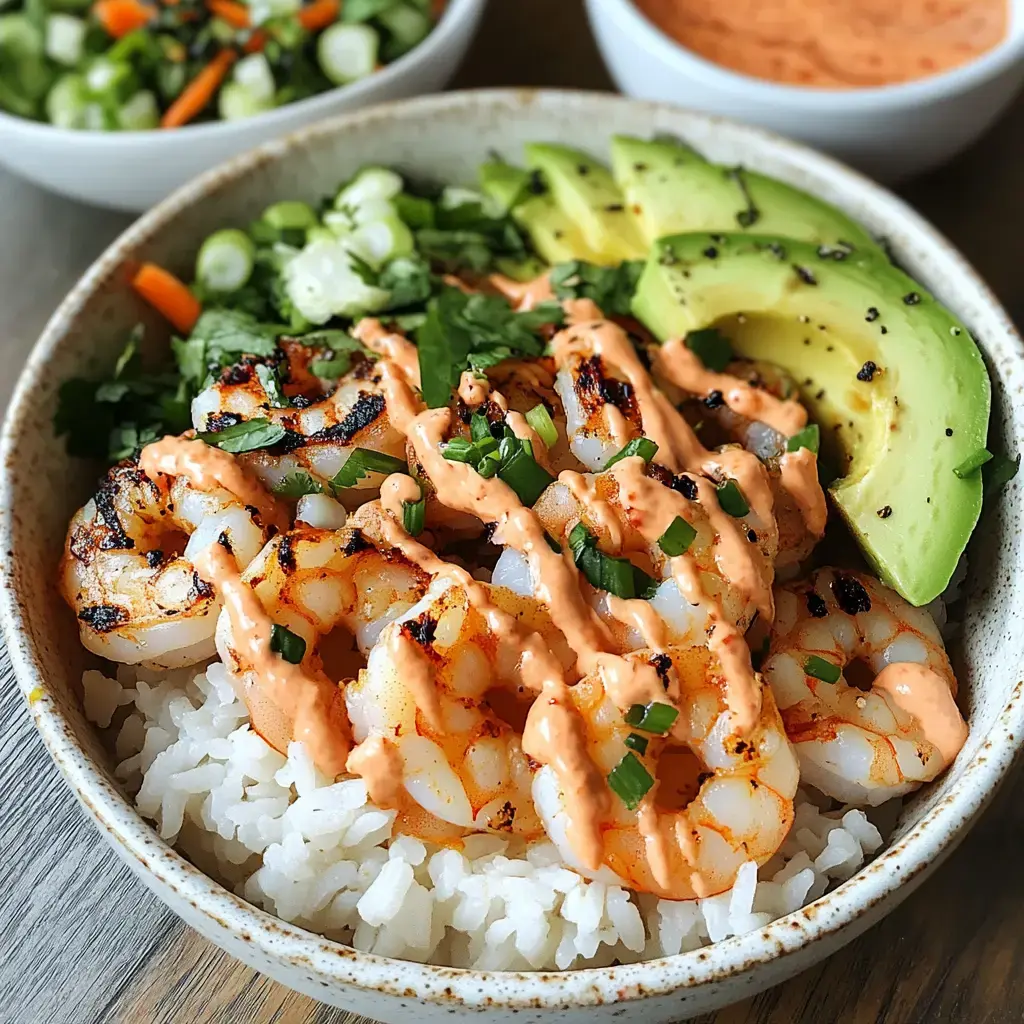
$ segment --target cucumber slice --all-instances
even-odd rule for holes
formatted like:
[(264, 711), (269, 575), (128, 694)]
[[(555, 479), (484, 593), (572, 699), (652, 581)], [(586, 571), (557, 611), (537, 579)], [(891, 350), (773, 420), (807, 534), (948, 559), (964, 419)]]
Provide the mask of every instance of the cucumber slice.
[(57, 13), (49, 15), (46, 22), (45, 41), (45, 53), (52, 60), (67, 67), (75, 67), (82, 58), (86, 26), (85, 21), (70, 14)]
[(431, 31), (431, 22), (429, 16), (421, 10), (407, 3), (397, 3), (378, 14), (377, 21), (389, 35), (382, 49), (382, 55), (385, 62), (390, 62), (397, 59), (417, 46)]
[(231, 121), (254, 116), (273, 108), (273, 102), (267, 102), (256, 97), (243, 85), (234, 80), (223, 85), (218, 96), (218, 112), (221, 119)]
[(254, 100), (260, 103), (271, 104), (274, 98), (276, 86), (271, 66), (265, 55), (261, 53), (254, 53), (239, 60), (234, 69), (233, 80), (246, 89)]
[(89, 101), (89, 93), (85, 80), (81, 74), (68, 73), (61, 76), (47, 95), (45, 107), (48, 120), (57, 127), (71, 129), (85, 127), (85, 109)]
[(356, 210), (365, 206), (372, 200), (391, 200), (402, 191), (404, 184), (400, 175), (388, 168), (375, 166), (371, 166), (363, 169), (347, 184), (338, 193), (334, 202), (334, 207)]
[(118, 118), (121, 128), (125, 130), (151, 130), (159, 127), (160, 113), (155, 95), (150, 90), (140, 90), (125, 103), (121, 107), (118, 112)]
[(271, 205), (263, 213), (261, 219), (275, 229), (280, 231), (292, 229), (304, 230), (314, 227), (318, 222), (316, 213), (309, 204), (299, 201), (293, 201), (285, 200)]

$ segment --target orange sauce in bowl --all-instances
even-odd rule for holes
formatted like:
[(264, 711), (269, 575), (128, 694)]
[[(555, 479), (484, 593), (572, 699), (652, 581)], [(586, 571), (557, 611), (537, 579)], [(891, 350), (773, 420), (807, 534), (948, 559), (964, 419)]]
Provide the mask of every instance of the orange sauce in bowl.
[(662, 31), (699, 56), (740, 73), (780, 83), (834, 89), (875, 87), (927, 77), (969, 62), (999, 45), (1006, 37), (1010, 14), (1008, 0), (712, 0), (634, 0), (638, 8)]

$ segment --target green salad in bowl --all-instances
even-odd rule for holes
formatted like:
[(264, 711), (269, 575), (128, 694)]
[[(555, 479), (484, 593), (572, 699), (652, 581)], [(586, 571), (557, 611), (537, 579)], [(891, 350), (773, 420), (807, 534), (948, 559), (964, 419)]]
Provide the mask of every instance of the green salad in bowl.
[(66, 128), (99, 131), (169, 129), (200, 121), (242, 119), (363, 79), (420, 44), (432, 31), (445, 5), (426, 0), (259, 0), (38, 0), (18, 0), (0, 15), (0, 110)]

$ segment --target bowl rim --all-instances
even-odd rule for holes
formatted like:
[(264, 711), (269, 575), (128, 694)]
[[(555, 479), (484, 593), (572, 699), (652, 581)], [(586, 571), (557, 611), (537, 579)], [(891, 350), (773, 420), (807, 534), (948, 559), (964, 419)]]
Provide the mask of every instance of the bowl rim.
[(487, 0), (448, 0), (440, 18), (427, 37), (413, 49), (369, 76), (263, 112), (250, 117), (229, 121), (218, 118), (213, 121), (186, 124), (174, 130), (152, 129), (121, 131), (64, 128), (47, 122), (19, 116), (0, 109), (0, 128), (7, 126), (31, 134), (46, 135), (51, 141), (71, 145), (85, 144), (113, 148), (128, 141), (142, 141), (158, 146), (172, 146), (175, 139), (185, 138), (192, 142), (200, 142), (211, 135), (242, 132), (255, 125), (271, 131), (302, 115), (329, 114), (334, 103), (342, 97), (353, 102), (373, 100), (374, 93), (400, 79), (403, 75), (431, 62), (460, 30), (462, 21), (478, 14)]
[(703, 78), (718, 89), (748, 99), (755, 94), (758, 100), (812, 113), (869, 112), (891, 106), (908, 106), (933, 102), (944, 97), (964, 92), (997, 75), (1024, 58), (1024, 9), (1018, 0), (1011, 0), (1011, 22), (1005, 38), (994, 47), (965, 63), (935, 74), (903, 82), (849, 89), (832, 89), (775, 82), (731, 69), (707, 59), (674, 39), (653, 22), (632, 0), (586, 0), (592, 18), (595, 8), (602, 7), (626, 30), (638, 34), (640, 45), (649, 53), (672, 65), (675, 70), (692, 77)]
[[(441, 1005), (514, 1010), (538, 1010), (632, 1002), (718, 984), (788, 956), (860, 922), (864, 928), (912, 889), (912, 879), (954, 848), (1005, 777), (1024, 738), (1024, 678), (1015, 685), (983, 743), (942, 799), (859, 873), (813, 903), (754, 932), (686, 953), (620, 966), (564, 972), (496, 972), (424, 965), (361, 952), (283, 921), (246, 902), (199, 870), (159, 837), (76, 738), (66, 717), (48, 694), (17, 594), (23, 586), (13, 558), (0, 559), (0, 620), (18, 683), (46, 747), (74, 792), (121, 855), (158, 891), (174, 890), (191, 922), (204, 918), (208, 935), (230, 933), (238, 950), (243, 943), (265, 962), (275, 962), (332, 984)], [(577, 91), (496, 89), (448, 93), (384, 104), (345, 114), (264, 144), (193, 179), (128, 227), (86, 271), (47, 323), (18, 380), (0, 437), (0, 550), (12, 551), (17, 517), (10, 469), (38, 379), (50, 369), (50, 357), (91, 295), (132, 252), (208, 193), (314, 139), (401, 116), (421, 119), (457, 110), (468, 102), (493, 106), (496, 117), (514, 110), (571, 108), (596, 125), (609, 105), (623, 105), (638, 114), (668, 112), (692, 123), (729, 126), (754, 148), (789, 157), (805, 168), (835, 177), (881, 212), (899, 216), (917, 243), (938, 248), (978, 303), (998, 323), (1018, 360), (1024, 360), (1024, 346), (1000, 304), (958, 251), (919, 215), (885, 189), (828, 157), (762, 129), (666, 104)]]

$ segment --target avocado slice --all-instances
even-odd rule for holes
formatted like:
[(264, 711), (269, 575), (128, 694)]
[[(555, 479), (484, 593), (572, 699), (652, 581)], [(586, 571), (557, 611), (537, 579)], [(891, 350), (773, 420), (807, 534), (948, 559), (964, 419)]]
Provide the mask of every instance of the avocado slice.
[(553, 264), (578, 259), (596, 263), (608, 263), (600, 254), (591, 250), (577, 225), (559, 207), (549, 191), (531, 191), (531, 176), (528, 171), (500, 161), (491, 161), (482, 165), (479, 170), (480, 190), (500, 204), (529, 235), (535, 249), (544, 259)]
[(642, 234), (649, 243), (668, 235), (698, 231), (752, 231), (761, 235), (784, 236), (818, 244), (882, 252), (865, 229), (830, 204), (783, 182), (741, 167), (728, 167), (710, 163), (690, 147), (668, 139), (649, 141), (627, 136), (615, 136), (611, 144), (613, 175)]
[(953, 471), (986, 445), (991, 386), (982, 358), (966, 327), (909, 277), (875, 255), (820, 248), (804, 242), (749, 234), (692, 233), (658, 240), (641, 276), (633, 302), (634, 314), (662, 341), (710, 326), (720, 328), (741, 355), (774, 363), (794, 376), (804, 401), (840, 463), (841, 474), (828, 491), (880, 578), (915, 605), (927, 604), (945, 589), (978, 519), (983, 497), (980, 471), (961, 479)]
[[(610, 266), (626, 260), (646, 258), (648, 246), (625, 206), (625, 199), (606, 167), (586, 153), (562, 145), (534, 143), (524, 146), (528, 166), (541, 173), (557, 206), (568, 219), (577, 225), (589, 249), (600, 257), (591, 261)], [(588, 259), (577, 252), (576, 258)]]

